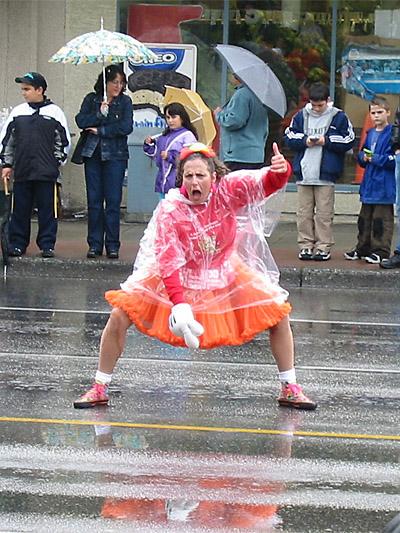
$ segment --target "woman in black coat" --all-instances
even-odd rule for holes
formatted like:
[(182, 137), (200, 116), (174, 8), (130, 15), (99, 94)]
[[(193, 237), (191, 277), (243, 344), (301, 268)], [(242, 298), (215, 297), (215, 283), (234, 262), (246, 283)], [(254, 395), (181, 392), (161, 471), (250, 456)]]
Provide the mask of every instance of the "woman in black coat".
[(82, 149), (85, 172), (88, 210), (88, 231), (87, 240), (89, 247), (87, 254), (88, 259), (103, 255), (104, 245), (107, 257), (118, 260), (120, 244), (120, 209), (123, 182), (129, 156), (127, 139), (133, 128), (133, 115), (131, 98), (124, 94), (126, 86), (126, 75), (118, 65), (111, 65), (105, 69), (106, 83), (106, 99), (103, 94), (103, 71), (99, 76), (92, 92), (85, 96), (79, 112), (75, 118), (78, 127), (88, 133)]

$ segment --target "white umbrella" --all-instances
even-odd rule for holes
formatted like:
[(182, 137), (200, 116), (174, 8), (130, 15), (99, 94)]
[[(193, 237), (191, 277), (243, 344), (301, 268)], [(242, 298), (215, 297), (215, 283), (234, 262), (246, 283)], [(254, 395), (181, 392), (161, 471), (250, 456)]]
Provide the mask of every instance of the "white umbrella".
[(104, 94), (106, 100), (105, 64), (111, 64), (121, 63), (127, 60), (131, 60), (135, 62), (152, 62), (158, 58), (151, 50), (134, 38), (118, 32), (111, 32), (103, 29), (103, 19), (101, 19), (101, 28), (99, 31), (87, 33), (74, 38), (65, 45), (50, 58), (49, 62), (71, 64), (77, 65), (99, 63), (103, 64)]
[(216, 50), (225, 60), (232, 71), (259, 99), (265, 105), (274, 111), (282, 117), (284, 117), (287, 109), (286, 96), (280, 81), (268, 65), (257, 56), (248, 50), (243, 48), (231, 45), (217, 45)]

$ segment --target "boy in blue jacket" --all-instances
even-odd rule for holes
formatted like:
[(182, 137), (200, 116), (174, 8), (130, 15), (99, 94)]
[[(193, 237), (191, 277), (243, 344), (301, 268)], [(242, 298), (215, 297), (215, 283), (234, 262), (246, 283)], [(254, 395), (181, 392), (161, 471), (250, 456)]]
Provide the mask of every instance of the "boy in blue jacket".
[(392, 148), (395, 154), (395, 168), (396, 190), (396, 205), (395, 209), (397, 218), (397, 235), (394, 250), (394, 254), (388, 259), (383, 259), (380, 264), (380, 267), (387, 269), (400, 268), (400, 106), (397, 110), (394, 123), (392, 129)]
[(352, 125), (346, 114), (331, 103), (329, 95), (329, 88), (324, 84), (320, 82), (312, 84), (309, 91), (309, 103), (293, 117), (290, 125), (285, 132), (285, 140), (288, 147), (295, 152), (293, 163), (293, 170), (296, 177), (298, 206), (297, 211), (297, 225), (299, 252), (299, 260), (307, 260), (326, 261), (330, 259), (331, 255), (330, 251), (334, 243), (332, 226), (334, 214), (334, 187), (343, 170), (345, 153), (351, 149), (355, 138)]
[(358, 162), (361, 167), (365, 168), (363, 180), (360, 186), (361, 209), (358, 218), (358, 240), (355, 249), (344, 253), (345, 258), (349, 260), (363, 259), (372, 264), (379, 264), (383, 259), (387, 259), (390, 255), (394, 224), (394, 214), (393, 205), (396, 200), (395, 169), (395, 158), (391, 140), (392, 126), (389, 122), (390, 110), (388, 102), (383, 97), (377, 97), (369, 104), (369, 111), (373, 122), (375, 126), (368, 131), (362, 150), (358, 153)]

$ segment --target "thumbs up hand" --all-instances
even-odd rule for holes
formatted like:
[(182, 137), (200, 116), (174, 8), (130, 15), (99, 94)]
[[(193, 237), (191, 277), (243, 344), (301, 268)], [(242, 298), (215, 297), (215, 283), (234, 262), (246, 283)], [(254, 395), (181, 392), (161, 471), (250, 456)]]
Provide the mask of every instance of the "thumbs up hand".
[(276, 173), (283, 173), (287, 172), (288, 165), (286, 160), (282, 154), (280, 152), (278, 146), (276, 142), (274, 142), (272, 146), (274, 155), (272, 156), (270, 170)]

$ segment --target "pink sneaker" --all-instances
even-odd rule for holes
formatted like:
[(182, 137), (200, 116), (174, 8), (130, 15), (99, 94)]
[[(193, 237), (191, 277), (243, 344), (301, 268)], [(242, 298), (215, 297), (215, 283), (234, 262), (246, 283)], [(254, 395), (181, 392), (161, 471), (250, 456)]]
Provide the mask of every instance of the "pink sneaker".
[(108, 404), (109, 398), (107, 393), (108, 391), (108, 386), (106, 385), (95, 382), (88, 391), (81, 396), (78, 400), (74, 402), (74, 408), (86, 408), (93, 407), (97, 405), (104, 405)]
[(278, 402), (280, 406), (288, 407), (297, 409), (310, 410), (315, 410), (317, 407), (317, 403), (312, 401), (304, 394), (300, 385), (296, 384), (291, 384), (287, 383), (282, 385), (281, 393), (278, 399)]

